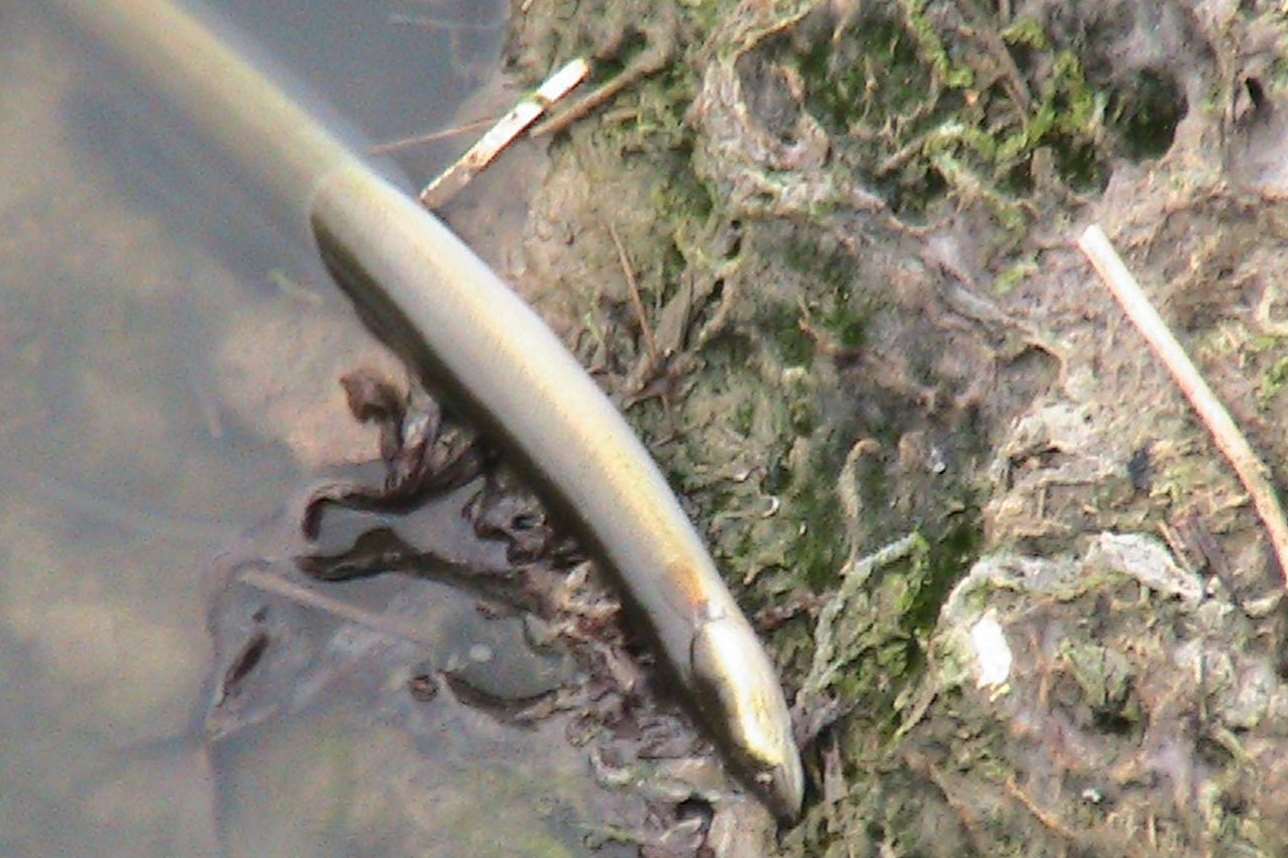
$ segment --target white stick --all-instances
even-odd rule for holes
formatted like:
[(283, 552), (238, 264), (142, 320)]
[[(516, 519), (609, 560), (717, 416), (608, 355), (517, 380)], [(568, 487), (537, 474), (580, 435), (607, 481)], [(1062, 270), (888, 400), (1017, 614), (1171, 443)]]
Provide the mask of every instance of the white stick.
[(564, 97), (586, 78), (590, 70), (589, 63), (582, 57), (567, 64), (545, 81), (535, 93), (521, 101), (494, 125), (458, 160), (429, 184), (420, 194), (421, 204), (432, 210), (442, 206), (453, 197), (548, 109), (550, 105)]
[(1259, 459), (1225, 408), (1208, 385), (1143, 292), (1099, 226), (1093, 224), (1079, 237), (1078, 244), (1132, 321), (1145, 337), (1151, 347), (1170, 372), (1246, 488), (1266, 529), (1283, 576), (1288, 580), (1288, 525), (1272, 482), (1270, 469)]

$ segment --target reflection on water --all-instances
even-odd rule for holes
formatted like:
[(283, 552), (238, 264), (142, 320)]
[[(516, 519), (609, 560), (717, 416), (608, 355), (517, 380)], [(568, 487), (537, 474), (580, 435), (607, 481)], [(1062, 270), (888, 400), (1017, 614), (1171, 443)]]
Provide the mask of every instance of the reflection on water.
[[(138, 855), (351, 854), (350, 846), (335, 841), (338, 809), (379, 821), (378, 790), (359, 792), (392, 762), (423, 751), (393, 729), (363, 736), (371, 752), (353, 757), (354, 705), (341, 698), (265, 724), (211, 756), (202, 738), (203, 687), (213, 655), (204, 617), (215, 583), (202, 577), (209, 559), (275, 510), (324, 464), (369, 458), (376, 440), (349, 420), (335, 378), (357, 363), (397, 367), (371, 342), (330, 287), (298, 223), (269, 207), (232, 167), (190, 134), (182, 120), (34, 3), (0, 0), (0, 403), (0, 646), (0, 854)], [(264, 43), (276, 62), (315, 88), (375, 139), (395, 138), (441, 124), (494, 60), (501, 38), (502, 0), (377, 3), (226, 0), (223, 11)], [(438, 728), (444, 743), (413, 776), (432, 779), (435, 764), (475, 773), (478, 794), (439, 794), (447, 832), (426, 854), (490, 854), (487, 840), (450, 842), (451, 826), (479, 827), (479, 795), (518, 805), (536, 780), (513, 761), (552, 740), (538, 731), (519, 744), (452, 745), (452, 736), (474, 730), (449, 711)], [(548, 785), (570, 776), (567, 760), (540, 759)], [(220, 844), (219, 818), (241, 821), (235, 841)], [(568, 844), (545, 832), (532, 845), (567, 855)], [(282, 807), (300, 813), (301, 826), (273, 828)], [(423, 182), (427, 155), (403, 164)]]

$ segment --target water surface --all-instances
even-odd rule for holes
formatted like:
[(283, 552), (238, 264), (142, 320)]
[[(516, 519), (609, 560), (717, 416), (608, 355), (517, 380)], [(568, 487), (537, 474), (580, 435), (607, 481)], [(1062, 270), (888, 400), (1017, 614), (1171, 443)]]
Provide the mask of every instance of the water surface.
[[(209, 561), (275, 513), (321, 468), (373, 455), (375, 437), (348, 421), (335, 377), (358, 362), (396, 368), (354, 319), (318, 264), (298, 213), (279, 211), (171, 110), (40, 4), (0, 0), (0, 481), (0, 679), (0, 854), (17, 855), (349, 854), (334, 813), (317, 811), (318, 823), (283, 828), (281, 811), (347, 805), (379, 822), (371, 794), (329, 792), (355, 771), (378, 783), (383, 764), (415, 751), (394, 728), (355, 758), (353, 706), (341, 695), (290, 719), (277, 719), (212, 756), (202, 725), (213, 649), (205, 617), (214, 590)], [(417, 3), (226, 0), (214, 11), (251, 33), (288, 88), (311, 89), (371, 139), (387, 140), (441, 125), (494, 67), (501, 37), (502, 0)], [(493, 786), (473, 796), (461, 793), (425, 824), (439, 836), (426, 854), (493, 854), (501, 834), (488, 831), (480, 795), (519, 805), (532, 797), (514, 773), (513, 745), (499, 735), (453, 744), (453, 737), (496, 729), (444, 719), (440, 763)], [(411, 180), (420, 182), (461, 143), (404, 157)], [(400, 854), (406, 843), (366, 844), (367, 854)], [(551, 779), (573, 777), (555, 762)]]

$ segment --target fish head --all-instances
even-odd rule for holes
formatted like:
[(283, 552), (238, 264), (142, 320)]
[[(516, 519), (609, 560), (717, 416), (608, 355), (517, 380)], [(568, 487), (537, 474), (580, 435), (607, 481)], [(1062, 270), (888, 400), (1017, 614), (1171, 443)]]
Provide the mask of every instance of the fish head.
[(722, 742), (738, 770), (781, 821), (794, 821), (799, 815), (803, 799), (804, 779), (799, 753), (794, 741), (789, 714), (777, 674), (748, 623), (740, 616), (727, 615), (707, 620), (698, 626), (691, 645), (690, 664), (698, 707)]

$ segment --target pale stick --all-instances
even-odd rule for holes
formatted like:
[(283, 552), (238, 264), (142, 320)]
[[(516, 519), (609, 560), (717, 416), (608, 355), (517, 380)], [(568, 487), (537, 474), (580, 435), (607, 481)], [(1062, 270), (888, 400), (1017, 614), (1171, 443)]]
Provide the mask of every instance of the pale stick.
[(564, 97), (584, 80), (589, 73), (589, 63), (582, 57), (570, 62), (545, 81), (534, 93), (521, 101), (480, 138), (465, 154), (421, 191), (419, 199), (426, 208), (433, 210), (448, 202), (520, 135), (545, 113), (549, 106)]
[(1246, 488), (1265, 527), (1283, 576), (1288, 580), (1288, 527), (1267, 465), (1260, 460), (1229, 414), (1145, 295), (1099, 226), (1092, 224), (1078, 240), (1078, 244), (1131, 320), (1172, 375)]

